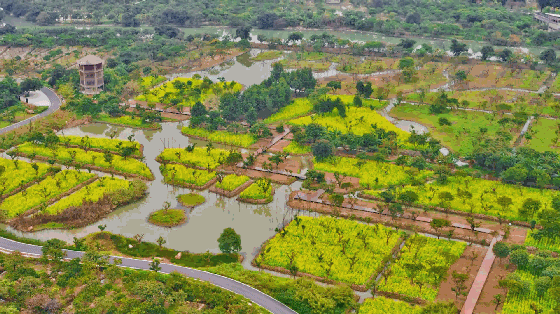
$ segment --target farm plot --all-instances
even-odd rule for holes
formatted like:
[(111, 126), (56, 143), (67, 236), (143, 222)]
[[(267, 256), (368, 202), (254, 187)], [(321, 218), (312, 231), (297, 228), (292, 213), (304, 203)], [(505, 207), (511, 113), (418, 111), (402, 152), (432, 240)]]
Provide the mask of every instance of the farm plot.
[(342, 133), (352, 133), (360, 136), (375, 131), (375, 127), (395, 132), (400, 140), (403, 142), (409, 138), (409, 133), (398, 128), (382, 116), (375, 111), (368, 108), (349, 107), (346, 111), (346, 117), (344, 118), (340, 116), (337, 109), (334, 109), (333, 112), (319, 115), (317, 114), (311, 116), (307, 116), (292, 120), (288, 123), (295, 125), (307, 125), (313, 123), (319, 124), (330, 131), (338, 131)]
[(77, 146), (85, 149), (92, 148), (114, 153), (119, 153), (127, 149), (131, 149), (134, 153), (133, 156), (136, 157), (140, 156), (140, 152), (142, 145), (135, 141), (125, 141), (118, 139), (99, 138), (86, 136), (85, 137), (73, 136), (62, 136), (59, 137), (61, 145), (68, 146)]
[(168, 164), (166, 165), (161, 165), (160, 170), (164, 176), (165, 182), (174, 185), (178, 185), (190, 187), (201, 188), (203, 187), (212, 180), (217, 177), (215, 171), (200, 170), (196, 169), (188, 168), (182, 165), (174, 164)]
[(265, 178), (259, 178), (256, 182), (252, 183), (248, 188), (241, 192), (240, 197), (239, 195), (239, 200), (252, 203), (270, 203), (273, 199), (273, 188), (270, 181)]
[(360, 178), (360, 185), (367, 188), (375, 189), (392, 185), (411, 183), (413, 181), (422, 181), (431, 176), (434, 172), (426, 170), (419, 171), (415, 168), (403, 166), (399, 166), (389, 163), (366, 160), (362, 160), (354, 158), (342, 157), (333, 157), (321, 162), (314, 161), (314, 169), (334, 173), (339, 173), (348, 176)]
[(188, 166), (208, 169), (212, 170), (225, 163), (231, 152), (223, 149), (214, 148), (214, 149), (196, 147), (190, 151), (189, 148), (184, 149), (178, 148), (170, 148), (164, 149), (156, 159), (159, 163), (167, 163), (169, 162), (183, 164)]
[(236, 82), (217, 82), (215, 83), (208, 79), (181, 78), (177, 78), (172, 81), (166, 83), (156, 88), (147, 91), (136, 98), (136, 100), (157, 103), (179, 105), (187, 107), (191, 107), (197, 102), (205, 103), (211, 99), (219, 97), (225, 93), (232, 93), (241, 91), (242, 85)]
[(0, 158), (0, 196), (6, 195), (10, 193), (24, 185), (44, 176), (51, 168), (50, 166), (40, 163), (29, 163), (18, 160), (11, 160)]
[(415, 121), (430, 128), (431, 135), (447, 147), (463, 156), (471, 153), (482, 143), (484, 138), (495, 137), (499, 134), (506, 134), (509, 140), (513, 141), (517, 138), (526, 119), (514, 120), (513, 117), (505, 116), (501, 118), (485, 113), (460, 110), (453, 110), (448, 113), (444, 113), (436, 115), (430, 114), (430, 110), (429, 106), (422, 106), (406, 104), (401, 104), (392, 110), (390, 114), (400, 119)]
[(53, 176), (50, 176), (38, 183), (23, 191), (6, 198), (0, 205), (0, 209), (6, 213), (7, 217), (12, 218), (38, 206), (42, 204), (45, 205), (47, 201), (62, 194), (67, 192), (82, 183), (94, 177), (94, 175), (89, 173), (72, 170), (64, 170)]
[(227, 191), (233, 191), (244, 184), (251, 179), (247, 176), (243, 176), (245, 175), (240, 176), (233, 174), (224, 177), (221, 182), (217, 182), (216, 185), (217, 188)]
[(212, 142), (232, 145), (247, 148), (258, 141), (252, 134), (237, 134), (226, 131), (221, 130), (213, 131), (209, 131), (205, 129), (201, 128), (193, 128), (185, 126), (181, 131), (183, 135), (196, 137), (197, 138), (202, 138)]
[(137, 176), (144, 179), (153, 180), (153, 175), (148, 167), (142, 162), (136, 159), (123, 157), (123, 156), (84, 150), (79, 148), (67, 148), (60, 146), (50, 148), (28, 142), (18, 146), (16, 149), (17, 154), (27, 157), (42, 157), (45, 159), (53, 160), (60, 163), (74, 165), (81, 168), (89, 168), (112, 173)]
[(494, 64), (480, 64), (476, 65), (461, 65), (454, 69), (453, 73), (460, 71), (464, 71), (467, 76), (465, 83), (469, 89), (487, 87), (500, 88), (504, 87), (534, 90), (538, 90), (544, 83), (550, 75), (551, 71), (538, 71), (526, 69), (514, 69), (500, 65)]
[(381, 296), (377, 296), (372, 299), (366, 299), (360, 308), (358, 314), (420, 314), (422, 309), (418, 306), (413, 306), (406, 302), (387, 298)]
[[(512, 274), (509, 275), (507, 279), (514, 284), (511, 289), (507, 292), (507, 298), (500, 313), (507, 314), (523, 314), (546, 313), (556, 313), (555, 309), (557, 306), (557, 298), (554, 294), (558, 288), (552, 285), (551, 277), (553, 273), (557, 272), (557, 267), (551, 266), (547, 276), (546, 271), (539, 276), (536, 271), (531, 272), (527, 270), (517, 270)], [(554, 261), (557, 263), (557, 259)]]
[(90, 184), (85, 186), (76, 192), (66, 197), (47, 207), (43, 212), (50, 215), (56, 215), (71, 207), (81, 207), (85, 202), (95, 203), (113, 192), (129, 188), (130, 186), (130, 181), (115, 178), (103, 177)]
[(280, 110), (264, 120), (264, 123), (268, 123), (267, 124), (276, 122), (283, 121), (306, 115), (313, 110), (313, 105), (309, 99), (305, 98), (297, 98), (292, 101), (292, 103), (280, 109)]
[(364, 285), (382, 269), (385, 260), (399, 243), (400, 235), (395, 230), (379, 225), (367, 225), (348, 220), (329, 217), (312, 218), (308, 217), (298, 217), (266, 244), (255, 262), (263, 265), (291, 270), (295, 270), (330, 280), (359, 285)]
[[(520, 221), (530, 221), (537, 217), (539, 211), (543, 208), (550, 207), (553, 199), (560, 196), (560, 192), (548, 189), (538, 189), (511, 185), (500, 182), (469, 177), (458, 177), (454, 176), (448, 178), (446, 183), (440, 184), (436, 182), (417, 186), (408, 186), (397, 188), (394, 192), (396, 200), (400, 200), (403, 195), (410, 196), (412, 191), (417, 197), (416, 203), (422, 206), (435, 206), (465, 212), (485, 215)], [(381, 191), (366, 190), (364, 194), (379, 196)]]
[(406, 240), (406, 244), (401, 251), (400, 256), (394, 264), (386, 271), (388, 275), (383, 278), (379, 283), (379, 290), (382, 291), (403, 295), (414, 298), (420, 298), (424, 300), (431, 301), (435, 300), (438, 293), (440, 283), (444, 278), (449, 268), (463, 253), (467, 243), (442, 240), (427, 237), (416, 234)]

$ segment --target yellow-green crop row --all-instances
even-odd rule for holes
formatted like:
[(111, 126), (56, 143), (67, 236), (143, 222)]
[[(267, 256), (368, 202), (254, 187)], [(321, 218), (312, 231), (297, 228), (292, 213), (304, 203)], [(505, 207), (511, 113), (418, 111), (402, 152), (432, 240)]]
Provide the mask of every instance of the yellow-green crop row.
[(398, 138), (403, 142), (408, 139), (409, 135), (410, 134), (400, 129), (390, 122), (384, 117), (372, 109), (361, 107), (348, 107), (345, 118), (341, 118), (336, 108), (332, 112), (324, 114), (316, 114), (311, 116), (307, 116), (292, 120), (288, 123), (296, 125), (307, 125), (313, 123), (319, 124), (330, 131), (338, 131), (342, 133), (352, 133), (360, 136), (369, 133), (374, 132), (374, 126), (376, 126), (387, 131), (392, 131), (396, 133)]
[[(540, 209), (550, 207), (553, 198), (560, 196), (560, 192), (548, 189), (539, 189), (506, 184), (499, 181), (486, 180), (467, 176), (468, 177), (449, 177), (446, 183), (440, 184), (436, 182), (417, 186), (412, 186), (408, 185), (403, 188), (398, 188), (396, 191), (397, 196), (406, 191), (414, 191), (418, 196), (417, 204), (451, 208), (455, 210), (505, 218), (505, 219), (523, 221), (530, 221), (535, 218), (539, 210), (528, 214), (522, 214), (524, 202), (528, 199), (532, 199), (540, 202)], [(509, 198), (512, 201), (510, 205), (502, 207), (498, 199), (503, 197)], [(364, 193), (375, 196), (381, 191), (370, 191), (364, 191)], [(465, 191), (469, 192), (473, 196), (464, 199)], [(452, 201), (446, 198), (447, 193), (443, 192), (447, 192), (453, 196)], [(443, 200), (440, 196), (444, 196)]]
[(375, 189), (391, 185), (404, 184), (408, 183), (413, 180), (424, 180), (432, 175), (433, 171), (423, 170), (420, 171), (415, 168), (403, 166), (398, 166), (390, 163), (344, 157), (333, 157), (321, 162), (314, 161), (314, 168), (325, 172), (338, 173), (348, 176), (360, 178), (360, 185), (364, 187)]
[[(367, 107), (373, 109), (378, 109), (383, 108), (387, 105), (387, 101), (381, 101), (377, 99), (367, 98), (361, 98), (362, 104), (363, 107)], [(338, 98), (346, 105), (351, 106), (353, 105), (355, 95), (327, 95), (330, 99), (335, 100)]]
[(225, 176), (222, 180), (222, 182), (217, 182), (216, 185), (217, 188), (222, 189), (228, 191), (232, 191), (249, 181), (251, 179), (247, 176), (243, 175), (239, 176), (234, 174), (232, 174)]
[(14, 161), (2, 158), (0, 158), (0, 166), (4, 169), (0, 177), (0, 196), (11, 192), (23, 185), (28, 183), (46, 174), (51, 166), (41, 163), (36, 163), (37, 170), (33, 169), (33, 164), (22, 161)]
[(139, 142), (133, 141), (134, 142), (119, 140), (121, 139), (113, 139), (92, 137), (84, 136), (86, 137), (72, 136), (60, 136), (60, 143), (64, 145), (66, 144), (78, 146), (83, 148), (84, 147), (94, 148), (112, 152), (118, 153), (120, 148), (129, 147), (134, 147), (137, 155), (141, 146)]
[(200, 170), (196, 169), (188, 168), (182, 165), (174, 164), (168, 164), (166, 165), (161, 165), (160, 168), (161, 171), (164, 176), (166, 183), (175, 184), (186, 184), (199, 186), (203, 186), (211, 180), (216, 177), (216, 173), (214, 171)]
[[(51, 158), (59, 162), (68, 162), (81, 165), (82, 167), (91, 166), (95, 166), (109, 171), (114, 170), (124, 173), (139, 176), (148, 179), (153, 179), (153, 175), (148, 167), (142, 162), (133, 158), (124, 158), (118, 155), (109, 154), (110, 156), (103, 154), (105, 153), (91, 151), (87, 152), (79, 148), (67, 148), (60, 146), (53, 149), (28, 142), (17, 146), (17, 152), (27, 155), (31, 155), (42, 156), (47, 158)], [(107, 156), (111, 160), (106, 160)], [(71, 154), (75, 154), (74, 158)]]
[(93, 177), (94, 175), (89, 173), (72, 170), (64, 170), (53, 176), (49, 176), (37, 184), (32, 186), (25, 190), (9, 197), (4, 200), (0, 206), (0, 209), (6, 213), (9, 218), (12, 218), (48, 201), (53, 198), (62, 194)]
[(556, 252), (560, 252), (560, 239), (559, 237), (555, 238), (544, 237), (539, 240), (534, 239), (531, 235), (535, 232), (531, 230), (528, 230), (524, 245), (528, 246), (532, 246), (542, 250), (547, 250)]
[(288, 269), (295, 266), (302, 272), (346, 283), (361, 285), (365, 284), (379, 271), (383, 260), (387, 257), (398, 242), (400, 235), (394, 230), (380, 224), (372, 225), (362, 224), (354, 221), (329, 217), (322, 217), (316, 218), (300, 216), (269, 241), (265, 248), (257, 258), (265, 265), (281, 267)]
[(420, 314), (422, 309), (418, 306), (413, 306), (406, 302), (397, 300), (390, 299), (382, 296), (377, 296), (372, 299), (366, 299), (360, 307), (358, 314)]
[(130, 186), (130, 182), (126, 180), (115, 178), (103, 177), (90, 184), (85, 186), (78, 191), (70, 195), (47, 207), (44, 212), (50, 215), (56, 215), (71, 207), (78, 207), (82, 205), (86, 202), (95, 203), (110, 193), (120, 190), (126, 189)]
[(272, 186), (270, 186), (265, 192), (261, 186), (259, 186), (256, 182), (252, 184), (240, 194), (240, 198), (245, 199), (260, 200), (264, 200), (272, 201)]
[(284, 152), (297, 155), (301, 155), (306, 154), (311, 152), (311, 148), (309, 146), (303, 145), (300, 144), (294, 141), (292, 141), (289, 145), (283, 148)]
[(200, 137), (212, 142), (219, 143), (228, 144), (248, 148), (257, 141), (253, 135), (249, 134), (236, 134), (225, 131), (218, 130), (216, 131), (209, 131), (205, 129), (201, 128), (193, 128), (184, 126), (182, 129), (182, 134)]
[[(450, 241), (431, 238), (416, 234), (407, 239), (405, 245), (401, 251), (401, 255), (391, 267), (391, 273), (386, 282), (384, 279), (379, 281), (379, 290), (384, 291), (397, 293), (411, 297), (419, 298), (430, 301), (435, 300), (443, 277), (437, 276), (429, 270), (438, 267), (448, 269), (463, 253), (466, 246), (466, 242)], [(413, 273), (412, 269), (417, 269)]]
[(195, 147), (193, 151), (190, 152), (184, 149), (178, 148), (168, 148), (163, 150), (157, 158), (160, 162), (172, 162), (184, 164), (189, 166), (198, 167), (209, 169), (214, 169), (225, 162), (230, 153), (229, 151), (222, 149), (214, 148), (209, 150), (208, 148)]
[[(202, 80), (190, 78), (177, 78), (172, 81), (168, 82), (145, 93), (135, 98), (142, 101), (170, 104), (172, 99), (180, 99), (180, 105), (187, 106), (192, 106), (198, 101), (203, 102), (210, 97), (218, 97), (226, 93), (232, 93), (242, 91), (242, 85), (236, 82), (216, 82), (211, 84), (207, 84)], [(180, 90), (174, 87), (174, 82), (181, 82), (186, 87)]]
[(163, 76), (145, 76), (147, 77), (142, 77), (140, 80), (140, 85), (144, 87), (150, 88), (159, 84), (160, 83), (165, 81), (167, 79)]
[(302, 116), (307, 114), (313, 110), (313, 106), (311, 102), (306, 98), (297, 98), (292, 101), (292, 103), (280, 109), (280, 110), (264, 120), (264, 123), (272, 123), (280, 121), (283, 121), (291, 119)]

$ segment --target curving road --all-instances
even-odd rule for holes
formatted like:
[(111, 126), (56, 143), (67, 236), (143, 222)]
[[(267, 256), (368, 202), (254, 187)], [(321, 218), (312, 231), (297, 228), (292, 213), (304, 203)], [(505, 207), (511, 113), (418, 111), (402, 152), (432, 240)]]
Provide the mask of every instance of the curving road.
[(0, 129), (0, 135), (14, 130), (18, 128), (28, 124), (36, 120), (47, 116), (55, 112), (59, 109), (61, 105), (61, 99), (57, 96), (55, 92), (48, 88), (44, 87), (40, 90), (48, 97), (50, 104), (49, 108), (43, 112), (27, 119), (11, 125), (4, 128)]
[[(162, 273), (170, 273), (174, 271), (178, 272), (188, 277), (208, 282), (237, 294), (241, 295), (262, 307), (275, 314), (297, 314), (297, 313), (275, 299), (247, 285), (229, 278), (208, 272), (180, 266), (162, 263), (160, 265)], [(5, 252), (18, 251), (30, 256), (37, 257), (42, 255), (41, 246), (27, 244), (0, 237), (0, 250)], [(150, 262), (148, 261), (129, 258), (117, 257), (111, 257), (111, 262), (114, 258), (118, 258), (122, 260), (122, 267), (145, 270), (149, 270), (150, 266)], [(81, 258), (85, 252), (66, 250), (66, 258)]]

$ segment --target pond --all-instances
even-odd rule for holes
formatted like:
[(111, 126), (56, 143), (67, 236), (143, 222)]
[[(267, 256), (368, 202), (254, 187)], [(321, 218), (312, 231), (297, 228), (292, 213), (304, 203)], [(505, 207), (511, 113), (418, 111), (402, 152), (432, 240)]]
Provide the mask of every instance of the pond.
[[(174, 187), (163, 184), (163, 176), (159, 170), (159, 163), (155, 161), (156, 156), (166, 147), (185, 147), (192, 141), (180, 133), (181, 123), (162, 123), (162, 131), (148, 131), (112, 126), (105, 124), (92, 124), (64, 130), (64, 135), (71, 135), (97, 137), (107, 137), (110, 132), (116, 130), (120, 139), (126, 140), (129, 135), (134, 135), (134, 139), (144, 145), (145, 162), (155, 175), (155, 180), (148, 183), (148, 196), (140, 201), (118, 209), (102, 220), (87, 227), (70, 230), (44, 230), (32, 233), (17, 232), (10, 228), (7, 229), (25, 237), (44, 240), (56, 238), (72, 243), (73, 237), (82, 237), (99, 230), (97, 226), (107, 224), (107, 231), (130, 237), (143, 233), (145, 241), (155, 242), (160, 235), (167, 240), (167, 247), (178, 250), (186, 250), (197, 253), (209, 251), (213, 253), (219, 253), (217, 240), (224, 228), (233, 227), (241, 236), (243, 249), (242, 254), (253, 255), (264, 241), (275, 234), (275, 229), (290, 221), (297, 211), (301, 215), (316, 215), (293, 210), (286, 206), (286, 201), (291, 191), (300, 189), (301, 182), (296, 182), (289, 186), (275, 185), (276, 191), (273, 202), (265, 205), (242, 204), (233, 198), (229, 199), (206, 190), (199, 193), (207, 199), (206, 203), (190, 210), (180, 206), (176, 199), (177, 195), (192, 192), (188, 189)], [(183, 208), (187, 211), (188, 219), (186, 224), (172, 228), (159, 227), (146, 222), (150, 213), (161, 208), (165, 201), (171, 202), (172, 207)], [(196, 141), (201, 145), (206, 145), (201, 141)]]

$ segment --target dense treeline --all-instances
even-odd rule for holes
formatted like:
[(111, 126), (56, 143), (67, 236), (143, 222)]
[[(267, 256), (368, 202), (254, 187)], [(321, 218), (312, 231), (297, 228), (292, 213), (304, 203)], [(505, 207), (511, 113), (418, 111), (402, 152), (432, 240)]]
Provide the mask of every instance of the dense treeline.
[(473, 1), (445, 1), (441, 2), (398, 0), (352, 0), (354, 6), (367, 8), (367, 10), (346, 10), (341, 14), (337, 14), (338, 8), (326, 5), (321, 1), (315, 1), (314, 6), (308, 6), (306, 2), (289, 0), (273, 1), (243, 1), (219, 2), (198, 0), (194, 1), (181, 0), (172, 2), (162, 0), (154, 1), (141, 1), (131, 4), (127, 0), (91, 2), (83, 0), (70, 2), (60, 0), (44, 0), (31, 3), (21, 0), (0, 0), (0, 6), (15, 16), (24, 18), (40, 25), (50, 25), (55, 23), (57, 17), (72, 18), (77, 22), (84, 21), (95, 24), (110, 23), (127, 27), (136, 27), (142, 24), (194, 27), (204, 24), (225, 25), (234, 27), (251, 26), (262, 29), (281, 29), (289, 27), (324, 28), (336, 28), (345, 27), (353, 29), (378, 32), (389, 35), (413, 34), (438, 37), (459, 36), (466, 39), (485, 40), (498, 45), (521, 45), (528, 38), (538, 42), (546, 33), (540, 29), (540, 25), (527, 14), (520, 14), (519, 10), (509, 10), (514, 6), (525, 6), (523, 1), (503, 0), (499, 3), (484, 3), (478, 4)]
[(202, 104), (196, 104), (191, 111), (192, 116), (191, 125), (196, 126), (205, 125), (208, 129), (215, 130), (219, 127), (226, 126), (230, 122), (242, 120), (246, 121), (251, 125), (255, 124), (259, 116), (267, 116), (277, 111), (289, 103), (293, 93), (300, 95), (305, 95), (314, 89), (317, 83), (312, 73), (311, 69), (307, 68), (289, 72), (285, 72), (281, 64), (276, 63), (273, 67), (270, 77), (258, 85), (253, 85), (246, 89), (243, 93), (225, 94), (220, 98), (219, 110), (207, 111)]

